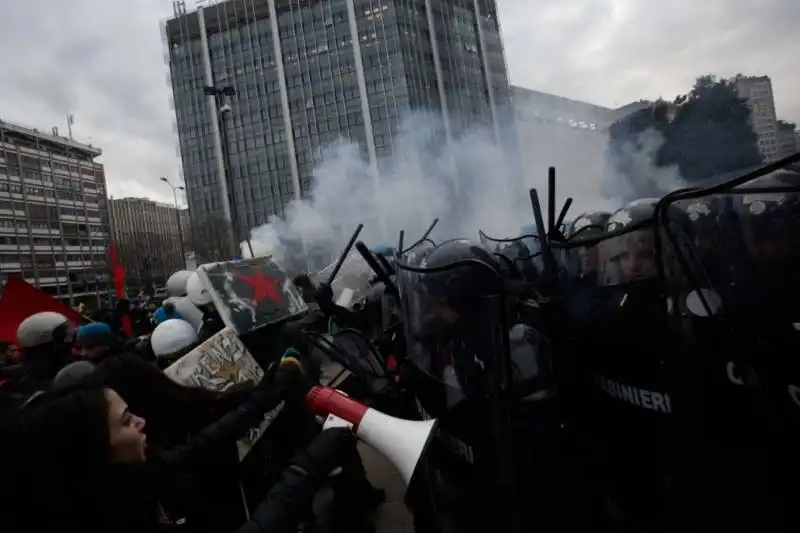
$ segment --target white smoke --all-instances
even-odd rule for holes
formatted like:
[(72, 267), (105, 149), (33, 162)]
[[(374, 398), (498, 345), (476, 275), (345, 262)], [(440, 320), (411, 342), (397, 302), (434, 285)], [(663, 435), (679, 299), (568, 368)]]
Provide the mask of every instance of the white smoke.
[(651, 128), (646, 130), (619, 144), (613, 158), (606, 161), (606, 177), (602, 184), (602, 190), (608, 195), (612, 195), (628, 201), (643, 197), (659, 197), (678, 188), (685, 186), (685, 182), (681, 177), (677, 165), (665, 166), (661, 167), (654, 164), (659, 151), (666, 141), (663, 134), (659, 131)]
[[(402, 120), (399, 134), (394, 137), (392, 157), (381, 163), (380, 178), (376, 185), (375, 172), (362, 148), (356, 143), (343, 139), (325, 148), (319, 156), (314, 175), (314, 188), (308, 200), (290, 202), (283, 218), (273, 217), (269, 223), (250, 230), (255, 255), (271, 254), (279, 261), (287, 255), (286, 242), (302, 242), (305, 250), (313, 250), (329, 257), (337, 256), (359, 222), (366, 225), (359, 238), (369, 245), (397, 243), (400, 230), (404, 230), (406, 246), (419, 238), (436, 217), (439, 222), (432, 236), (436, 240), (458, 237), (476, 238), (478, 230), (502, 238), (518, 235), (520, 226), (534, 222), (527, 190), (537, 187), (541, 202), (547, 202), (547, 170), (550, 165), (557, 168), (557, 199), (560, 205), (568, 195), (574, 199), (568, 220), (585, 211), (600, 209), (612, 210), (622, 206), (631, 196), (631, 184), (613, 174), (614, 165), (607, 161), (607, 136), (603, 132), (545, 125), (519, 124), (519, 152), (512, 146), (497, 146), (492, 129), (476, 128), (462, 135), (448, 146), (437, 141), (442, 130), (441, 119), (429, 113), (413, 113)], [(674, 169), (656, 169), (652, 162), (659, 145), (649, 140), (632, 147), (626, 155), (635, 159), (644, 176), (669, 175), (664, 182), (681, 183)], [(518, 125), (514, 123), (500, 128), (505, 134)]]

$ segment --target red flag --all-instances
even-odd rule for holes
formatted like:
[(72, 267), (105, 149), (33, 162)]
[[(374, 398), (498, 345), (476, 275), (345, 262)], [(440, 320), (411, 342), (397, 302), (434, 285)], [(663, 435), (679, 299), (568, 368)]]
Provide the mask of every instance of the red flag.
[[(109, 245), (109, 252), (112, 268), (113, 279), (116, 295), (119, 300), (128, 299), (125, 290), (125, 281), (126, 271), (124, 267), (118, 263), (118, 257), (116, 249), (113, 243)], [(123, 331), (130, 337), (133, 335), (132, 323), (128, 314), (126, 314), (121, 317), (121, 326)]]
[(81, 315), (60, 301), (21, 279), (13, 277), (9, 277), (5, 285), (3, 295), (0, 299), (0, 335), (0, 341), (17, 343), (17, 330), (22, 321), (35, 313), (49, 311), (61, 313), (76, 325), (80, 323)]

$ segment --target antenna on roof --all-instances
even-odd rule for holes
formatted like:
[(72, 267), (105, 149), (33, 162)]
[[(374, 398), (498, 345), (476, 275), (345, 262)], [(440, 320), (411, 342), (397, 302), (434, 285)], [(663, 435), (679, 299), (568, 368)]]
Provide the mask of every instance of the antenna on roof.
[(73, 140), (72, 126), (74, 123), (74, 114), (70, 113), (66, 115), (68, 131), (68, 135), (70, 140)]

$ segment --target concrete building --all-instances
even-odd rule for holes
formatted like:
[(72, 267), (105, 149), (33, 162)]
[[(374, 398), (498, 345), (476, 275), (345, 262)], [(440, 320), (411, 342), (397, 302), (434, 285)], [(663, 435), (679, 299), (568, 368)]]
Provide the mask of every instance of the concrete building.
[[(578, 194), (587, 181), (597, 181), (595, 173), (601, 170), (607, 145), (607, 128), (618, 118), (613, 109), (513, 85), (512, 92), (524, 173), (528, 184), (545, 185), (548, 167), (553, 166), (557, 169), (559, 188), (559, 198)], [(584, 208), (577, 204), (578, 209)]]
[[(613, 109), (556, 95), (533, 90), (517, 86), (512, 86), (512, 97), (514, 105), (516, 118), (524, 122), (598, 132), (608, 127), (611, 123)], [(633, 109), (625, 114), (632, 113)]]
[(759, 150), (764, 157), (765, 162), (773, 161), (779, 158), (778, 132), (778, 123), (771, 80), (768, 76), (748, 77), (740, 76), (734, 79), (740, 97), (746, 99), (751, 111), (751, 119), (754, 130), (758, 137)]
[(796, 130), (796, 124), (779, 120), (777, 123), (778, 158), (786, 157), (797, 152), (800, 148), (797, 143)]
[[(510, 92), (494, 0), (340, 0), (301, 2), (297, 0), (229, 0), (188, 12), (183, 2), (175, 2), (175, 17), (166, 23), (165, 30), (185, 183), (195, 225), (210, 218), (231, 216), (225, 201), (227, 187), (233, 187), (234, 216), (243, 230), (263, 224), (273, 215), (283, 215), (287, 202), (307, 196), (312, 187), (313, 171), (321, 149), (342, 137), (359, 144), (372, 176), (361, 177), (366, 187), (380, 187), (380, 174), (391, 166), (402, 117), (411, 110), (429, 110), (442, 117), (442, 142), (477, 123), (490, 128), (501, 141), (511, 128), (500, 126), (511, 122)], [(233, 87), (236, 95), (226, 97), (232, 111), (216, 121), (214, 96), (204, 95), (204, 86)], [(225, 136), (230, 149), (230, 180), (220, 180), (225, 174)]]
[(94, 161), (102, 152), (99, 148), (59, 136), (55, 130), (49, 133), (0, 120), (0, 279), (10, 276), (18, 276), (72, 305), (82, 302), (91, 308), (104, 304), (112, 288), (107, 258), (107, 247), (109, 235), (106, 201), (106, 187), (103, 164)]
[(144, 198), (129, 198), (113, 199), (109, 201), (109, 214), (112, 225), (112, 237), (117, 247), (120, 261), (126, 268), (128, 289), (163, 286), (170, 275), (176, 271), (186, 267), (186, 252), (191, 248), (189, 214), (187, 209), (178, 209), (172, 205), (157, 202)]
[[(615, 122), (635, 112), (652, 107), (656, 102), (644, 100), (633, 102), (618, 108), (611, 108), (512, 85), (512, 91), (522, 162), (527, 183), (544, 187), (549, 166), (556, 167), (558, 179), (558, 197), (572, 196), (575, 200), (575, 213), (590, 209), (608, 208), (603, 204), (592, 203), (598, 198), (604, 198), (609, 192), (600, 190), (604, 177), (603, 173), (607, 165), (608, 129)], [(670, 112), (674, 113), (676, 108), (670, 105)]]

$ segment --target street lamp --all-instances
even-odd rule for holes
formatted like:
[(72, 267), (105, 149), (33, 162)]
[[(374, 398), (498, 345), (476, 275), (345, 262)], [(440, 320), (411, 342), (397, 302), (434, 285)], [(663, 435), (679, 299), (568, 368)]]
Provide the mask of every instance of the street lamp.
[[(236, 94), (235, 89), (230, 85), (221, 87), (213, 86), (204, 86), (203, 93), (214, 97), (215, 105), (219, 115), (218, 120), (223, 154), (224, 178), (228, 194), (227, 199), (232, 220), (232, 229), (236, 248), (233, 253), (240, 255), (239, 245), (241, 234), (233, 184), (231, 159), (229, 141), (228, 122), (232, 112), (231, 106), (225, 101), (225, 97), (231, 97)], [(248, 232), (245, 238), (251, 257), (254, 257), (253, 251)]]
[(169, 185), (173, 192), (174, 201), (178, 231), (182, 261), (181, 268), (185, 268), (186, 258), (182, 228), (177, 192), (179, 190), (185, 191), (185, 187), (181, 186), (173, 186), (166, 176), (159, 179)]

